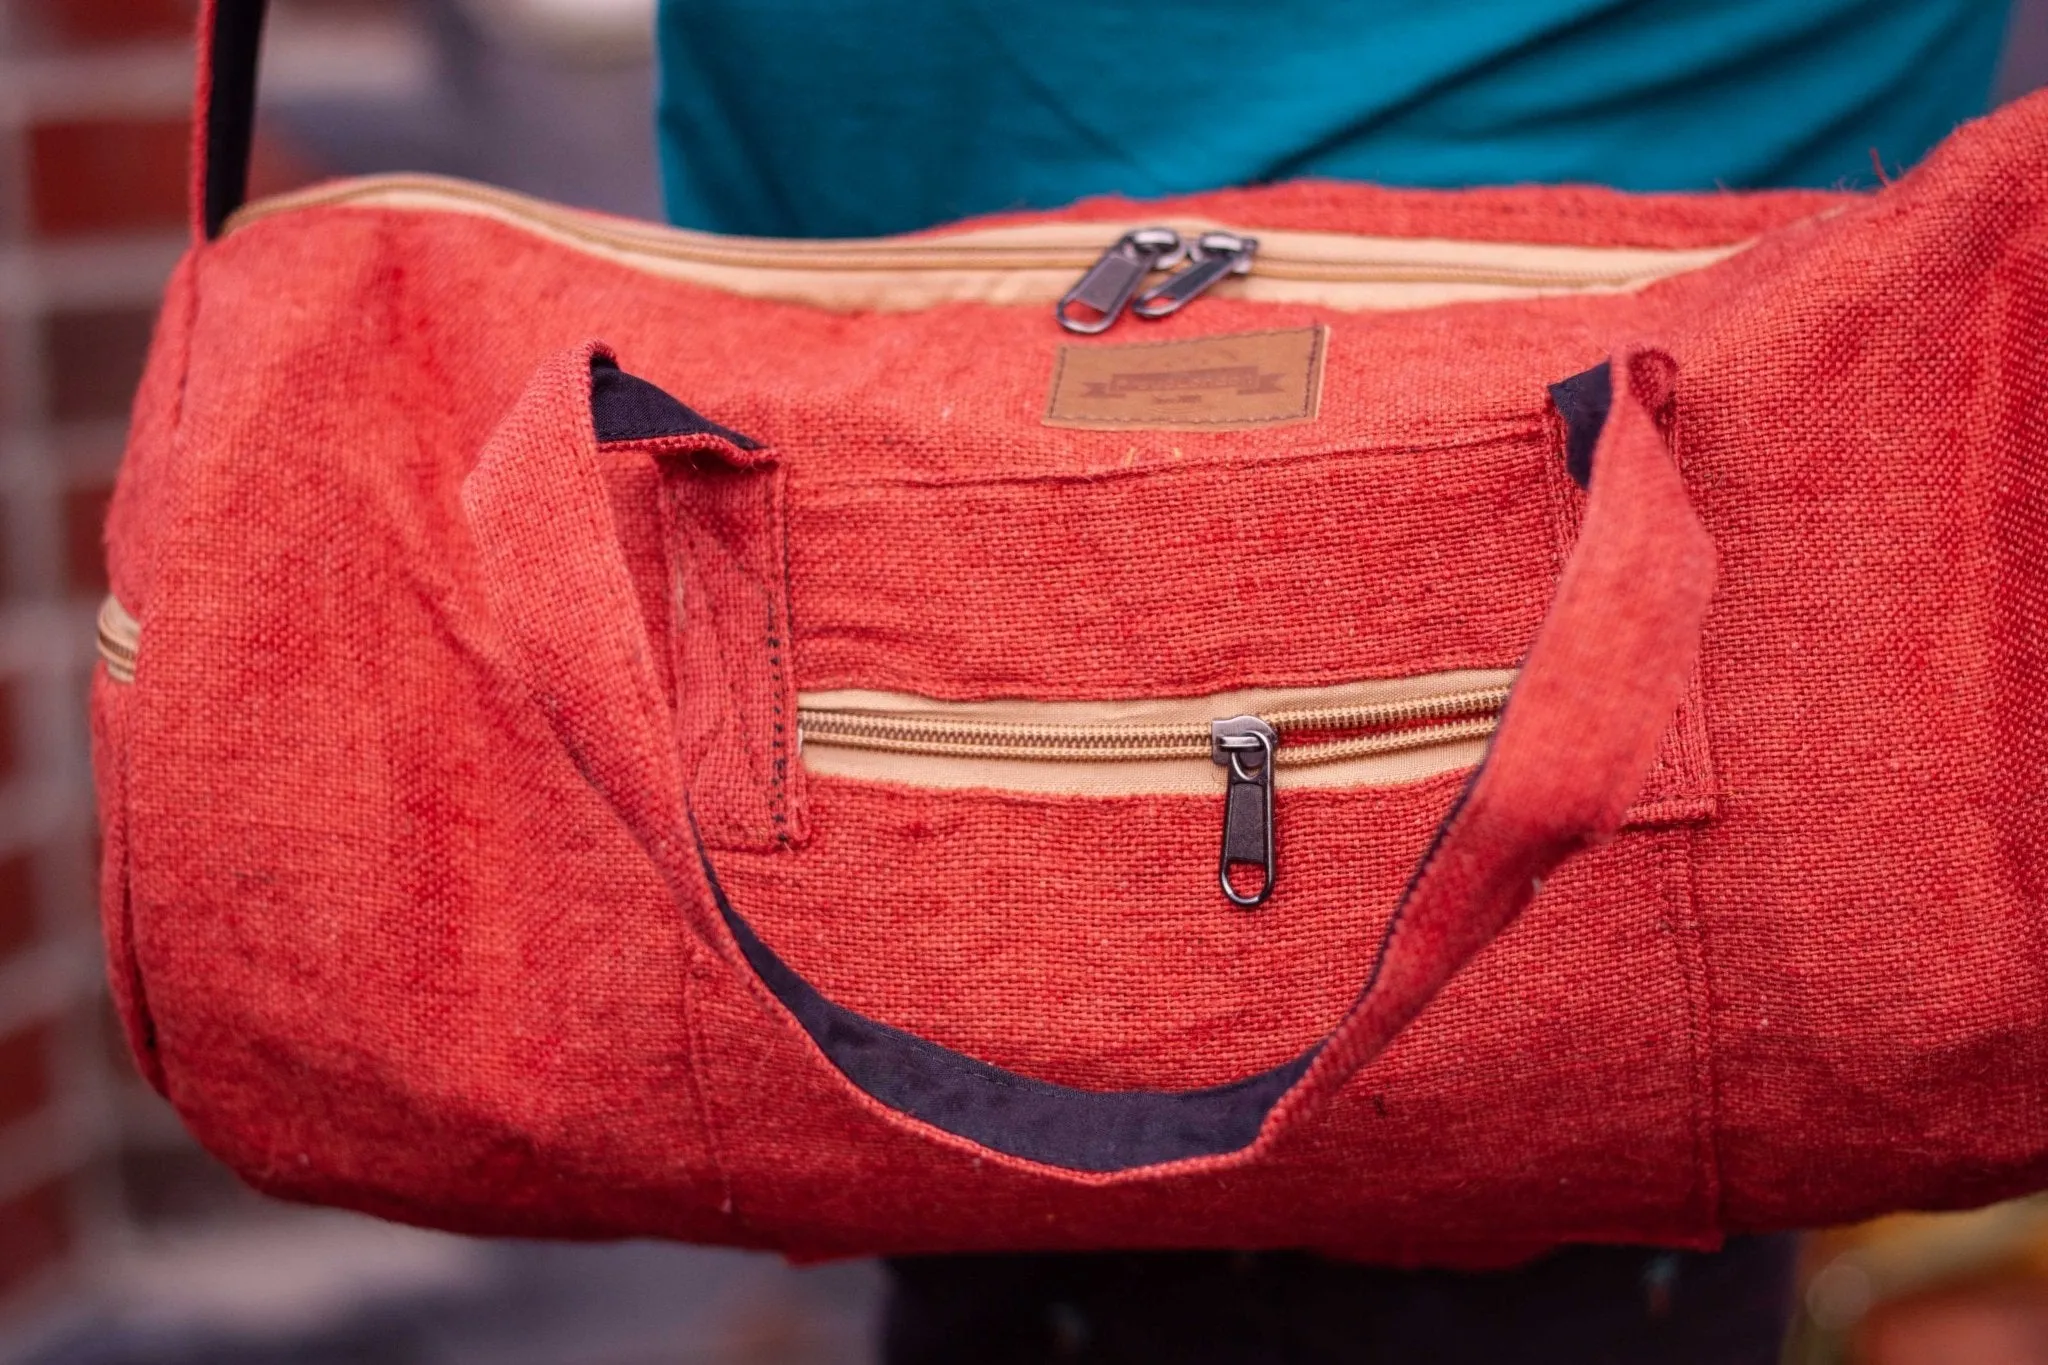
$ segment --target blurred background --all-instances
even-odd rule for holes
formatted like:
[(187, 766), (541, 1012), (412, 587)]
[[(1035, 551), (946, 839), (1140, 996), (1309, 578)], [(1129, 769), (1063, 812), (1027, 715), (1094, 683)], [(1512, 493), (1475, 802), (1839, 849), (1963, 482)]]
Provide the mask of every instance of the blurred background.
[[(103, 578), (99, 532), (160, 288), (182, 246), (192, 0), (0, 0), (0, 653), (0, 1363), (7, 1365), (470, 1365), (627, 1365), (867, 1361), (880, 1275), (865, 1263), (795, 1270), (770, 1257), (647, 1244), (568, 1246), (463, 1240), (272, 1203), (249, 1192), (185, 1139), (172, 1114), (132, 1073), (104, 1004), (94, 888), (95, 833), (83, 707)], [(562, 201), (645, 218), (661, 215), (652, 138), (651, 0), (273, 0), (252, 191), (260, 195), (337, 174), (409, 168), (481, 179)], [(1788, 1365), (2048, 1365), (2048, 1203), (2028, 1202), (1956, 1217), (1903, 1217), (1810, 1237)], [(2020, 0), (1999, 93), (2005, 100), (2048, 82), (2048, 0)]]

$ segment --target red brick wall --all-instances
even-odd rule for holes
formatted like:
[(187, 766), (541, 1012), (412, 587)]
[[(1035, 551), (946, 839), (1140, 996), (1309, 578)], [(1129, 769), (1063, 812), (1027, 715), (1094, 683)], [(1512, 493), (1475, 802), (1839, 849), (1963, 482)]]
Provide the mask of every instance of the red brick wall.
[[(0, 0), (0, 1334), (87, 1281), (83, 1272), (153, 1206), (180, 1200), (215, 1177), (168, 1116), (128, 1067), (105, 1003), (94, 886), (95, 834), (84, 701), (93, 658), (93, 616), (104, 588), (102, 522), (163, 283), (183, 246), (195, 0)], [(300, 178), (269, 144), (258, 143), (253, 190), (267, 193)]]
[(113, 1069), (104, 1043), (93, 886), (94, 829), (82, 700), (90, 659), (90, 617), (101, 579), (97, 533), (156, 296), (179, 245), (191, 12), (184, 0), (29, 0), (7, 6), (0, 27), (0, 503), (0, 1326), (15, 1324), (77, 1282), (80, 1258), (106, 1237), (108, 1214), (120, 1201), (109, 1180), (129, 1081)]
[(118, 1241), (126, 1220), (123, 1172), (181, 1146), (108, 1040), (94, 897), (95, 826), (87, 755), (84, 697), (91, 664), (92, 616), (103, 588), (101, 522), (161, 285), (183, 242), (192, 0), (10, 0), (0, 11), (0, 1339), (85, 1284), (89, 1259)]

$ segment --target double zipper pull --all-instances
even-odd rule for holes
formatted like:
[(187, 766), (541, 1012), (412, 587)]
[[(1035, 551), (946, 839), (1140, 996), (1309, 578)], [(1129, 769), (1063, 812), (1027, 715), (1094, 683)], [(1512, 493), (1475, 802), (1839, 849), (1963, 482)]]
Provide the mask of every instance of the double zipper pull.
[[(1093, 334), (1107, 330), (1115, 322), (1153, 270), (1169, 268), (1183, 258), (1184, 248), (1179, 232), (1167, 227), (1150, 227), (1129, 232), (1099, 258), (1055, 307), (1060, 326), (1074, 333)], [(1077, 306), (1084, 313), (1079, 317), (1069, 311)]]
[(1223, 231), (1212, 231), (1203, 234), (1189, 252), (1189, 265), (1139, 297), (1132, 306), (1133, 314), (1150, 321), (1172, 314), (1225, 277), (1249, 273), (1258, 245), (1257, 239)]
[[(1224, 895), (1235, 905), (1248, 909), (1262, 905), (1272, 893), (1276, 877), (1273, 784), (1277, 731), (1265, 721), (1246, 714), (1211, 723), (1211, 760), (1226, 769), (1227, 785), (1218, 878)], [(1261, 879), (1253, 893), (1240, 892), (1231, 879), (1233, 866), (1258, 867)]]

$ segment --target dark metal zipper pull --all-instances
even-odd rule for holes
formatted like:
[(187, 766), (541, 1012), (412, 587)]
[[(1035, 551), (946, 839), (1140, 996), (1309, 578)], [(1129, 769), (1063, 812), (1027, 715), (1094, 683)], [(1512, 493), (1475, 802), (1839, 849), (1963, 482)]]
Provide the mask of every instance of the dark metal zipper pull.
[[(1218, 874), (1222, 892), (1234, 905), (1249, 909), (1261, 905), (1270, 897), (1276, 880), (1273, 780), (1278, 735), (1273, 727), (1256, 716), (1242, 715), (1211, 723), (1211, 761), (1225, 768), (1227, 777), (1224, 817)], [(1255, 892), (1248, 894), (1238, 891), (1231, 880), (1232, 867), (1240, 865), (1259, 867), (1262, 878)]]
[[(1059, 325), (1072, 332), (1093, 335), (1112, 326), (1152, 271), (1171, 267), (1184, 257), (1185, 249), (1178, 231), (1164, 226), (1129, 231), (1101, 256), (1055, 306)], [(1071, 310), (1077, 306), (1094, 316), (1076, 316)]]
[(1136, 299), (1131, 311), (1141, 319), (1153, 320), (1170, 315), (1226, 277), (1249, 273), (1258, 247), (1257, 239), (1225, 231), (1212, 231), (1203, 234), (1188, 252), (1189, 264)]

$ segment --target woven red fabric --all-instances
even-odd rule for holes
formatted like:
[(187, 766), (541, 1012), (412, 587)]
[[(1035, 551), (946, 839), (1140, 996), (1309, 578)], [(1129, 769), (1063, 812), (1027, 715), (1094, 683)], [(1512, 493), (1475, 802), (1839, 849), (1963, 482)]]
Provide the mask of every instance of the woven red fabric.
[[(1230, 192), (1160, 208), (1243, 225), (1600, 245), (1756, 244), (1640, 291), (1367, 313), (1212, 297), (1145, 331), (1147, 341), (1323, 324), (1329, 359), (1315, 422), (1238, 432), (1087, 431), (1040, 423), (1059, 332), (1039, 303), (841, 314), (659, 278), (481, 216), (388, 208), (304, 209), (196, 246), (172, 283), (109, 527), (113, 591), (143, 625), (134, 683), (94, 683), (114, 995), (144, 1068), (206, 1145), (270, 1192), (468, 1231), (686, 1237), (815, 1255), (985, 1247), (1295, 1246), (1390, 1262), (1497, 1263), (1572, 1240), (1710, 1245), (1724, 1235), (2008, 1196), (2048, 1180), (2048, 629), (2048, 97), (1961, 130), (1919, 170), (1874, 196), (1634, 197), (1584, 190), (1416, 194), (1328, 184)], [(867, 687), (945, 698), (1143, 699), (1519, 665), (1522, 677), (1480, 777), (1453, 773), (1387, 789), (1288, 791), (1282, 890), (1256, 915), (1214, 898), (1215, 810), (1200, 798), (923, 790), (804, 774), (784, 727), (797, 690)], [(788, 965), (843, 1007), (1020, 1076), (1091, 1090), (1183, 1090), (1232, 1082), (1323, 1047), (1241, 1150), (1099, 1172), (1013, 1157), (893, 1109), (848, 1081), (744, 957), (707, 881), (698, 838), (730, 902)], [(599, 442), (589, 404), (598, 354), (763, 445), (751, 451), (716, 434)], [(1546, 385), (1613, 356), (1618, 379), (1589, 497), (1568, 479)]]

